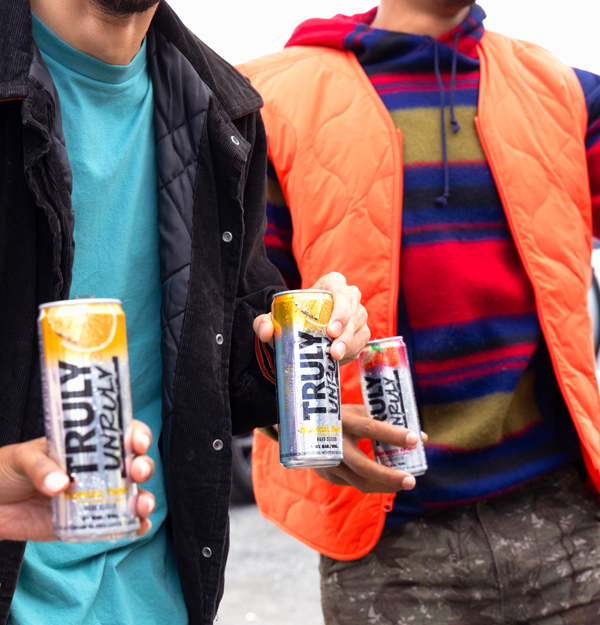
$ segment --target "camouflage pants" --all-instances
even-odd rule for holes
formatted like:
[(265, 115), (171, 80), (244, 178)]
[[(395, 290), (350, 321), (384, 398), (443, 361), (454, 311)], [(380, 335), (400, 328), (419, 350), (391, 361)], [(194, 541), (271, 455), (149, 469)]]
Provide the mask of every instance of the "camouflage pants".
[(600, 504), (584, 486), (576, 470), (569, 467), (545, 476), (512, 492), (450, 512), (414, 521), (385, 532), (372, 552), (360, 560), (345, 562), (321, 556), (321, 580), (322, 602), (326, 625), (494, 625), (525, 624), (548, 625), (600, 625)]

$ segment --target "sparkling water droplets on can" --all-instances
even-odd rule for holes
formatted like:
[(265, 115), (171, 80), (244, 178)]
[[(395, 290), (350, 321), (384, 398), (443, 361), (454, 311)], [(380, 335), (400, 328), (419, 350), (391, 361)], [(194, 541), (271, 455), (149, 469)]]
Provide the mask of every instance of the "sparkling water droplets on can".
[(141, 524), (135, 510), (137, 487), (128, 474), (133, 455), (129, 440), (131, 435), (132, 415), (127, 346), (124, 315), (118, 300), (79, 300), (41, 304), (38, 321), (46, 430), (49, 456), (71, 477), (71, 488), (52, 499), (54, 531), (57, 537), (64, 542), (84, 542), (134, 537)]
[(273, 300), (272, 309), (275, 331), (275, 364), (277, 380), (277, 389), (280, 459), (285, 468), (315, 468), (339, 465), (343, 458), (339, 368), (330, 351), (332, 340), (326, 332), (333, 307), (333, 298), (329, 292), (300, 290), (278, 293)]
[(405, 471), (415, 476), (423, 475), (427, 469), (427, 464), (417, 409), (406, 347), (401, 336), (392, 338), (370, 341), (361, 353), (358, 363), (360, 374), (363, 399), (368, 415), (377, 420), (410, 430), (418, 436), (417, 446), (413, 448), (401, 448), (379, 441), (373, 441), (374, 458), (381, 464), (397, 470)]

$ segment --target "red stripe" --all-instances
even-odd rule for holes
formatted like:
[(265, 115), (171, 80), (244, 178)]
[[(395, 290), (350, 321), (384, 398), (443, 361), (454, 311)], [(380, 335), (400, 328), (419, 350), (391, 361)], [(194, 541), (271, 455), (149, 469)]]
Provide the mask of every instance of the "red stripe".
[[(588, 170), (589, 174), (592, 199), (593, 229), (594, 236), (600, 237), (600, 140), (591, 147), (587, 149), (587, 154)], [(600, 123), (600, 118), (597, 122)]]
[(536, 310), (533, 290), (522, 265), (513, 241), (507, 239), (469, 242), (457, 242), (453, 241), (419, 246), (408, 246), (403, 249), (402, 287), (404, 292), (409, 320), (413, 330), (465, 322), (488, 317), (492, 314), (511, 316), (529, 314)]
[(275, 384), (275, 380), (266, 368), (264, 362), (261, 348), (261, 344), (259, 338), (255, 334), (255, 351), (258, 363), (265, 378), (274, 384)]
[(497, 222), (485, 222), (463, 223), (456, 223), (446, 224), (438, 223), (419, 226), (407, 227), (402, 228), (404, 233), (415, 233), (436, 230), (440, 230), (473, 229), (490, 229), (507, 228), (507, 224), (504, 220)]
[(266, 248), (281, 248), (286, 250), (291, 249), (291, 244), (284, 243), (278, 235), (273, 235), (265, 234), (264, 241)]
[[(424, 84), (420, 85), (396, 87), (384, 88), (376, 88), (377, 93), (381, 95), (397, 92), (416, 92), (429, 91), (434, 92), (439, 91), (439, 86), (432, 82), (432, 83), (428, 85)], [(472, 83), (470, 84), (466, 84), (460, 85), (460, 88), (468, 88), (479, 89), (479, 83)], [(419, 108), (426, 108), (424, 107), (414, 107), (414, 109)]]
[(509, 369), (524, 369), (527, 364), (522, 362), (514, 363), (509, 363), (503, 362), (497, 365), (483, 368), (468, 372), (437, 378), (433, 380), (423, 380), (418, 375), (418, 386), (429, 386), (445, 384), (468, 378), (478, 377), (481, 376), (498, 371), (501, 371)]
[(415, 368), (417, 375), (422, 375), (438, 373), (477, 364), (482, 364), (494, 360), (504, 359), (516, 356), (530, 356), (535, 350), (538, 344), (532, 343), (528, 343), (498, 348), (440, 362), (423, 362), (415, 363)]
[[(385, 83), (394, 83), (399, 82), (414, 83), (434, 81), (437, 80), (434, 73), (420, 73), (410, 74), (392, 73), (390, 74), (381, 74), (369, 77), (373, 85)], [(480, 73), (478, 71), (469, 73), (460, 73), (456, 83), (457, 85), (466, 80), (472, 80), (479, 81)], [(441, 74), (442, 80), (450, 82), (451, 78), (451, 72)]]
[(270, 354), (265, 345), (261, 343), (261, 347), (269, 366), (272, 373), (275, 374), (275, 370), (273, 364)]

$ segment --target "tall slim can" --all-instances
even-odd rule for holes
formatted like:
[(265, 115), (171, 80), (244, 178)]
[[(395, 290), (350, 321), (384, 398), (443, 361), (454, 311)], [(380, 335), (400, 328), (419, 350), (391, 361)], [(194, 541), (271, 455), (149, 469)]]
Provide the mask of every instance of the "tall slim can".
[(285, 468), (314, 468), (336, 466), (343, 460), (342, 429), (339, 373), (338, 362), (331, 357), (330, 348), (333, 340), (325, 333), (333, 308), (333, 299), (329, 291), (311, 290), (281, 292), (275, 295), (272, 305), (273, 320), (275, 328), (275, 361), (277, 388), (280, 461)]
[(130, 445), (132, 415), (125, 319), (119, 300), (88, 299), (46, 303), (40, 306), (38, 322), (46, 431), (49, 455), (71, 477), (71, 484), (67, 492), (54, 497), (52, 501), (54, 533), (63, 542), (85, 542), (134, 537), (141, 524), (135, 512), (137, 489), (129, 474), (132, 452)]
[(406, 347), (402, 337), (395, 337), (370, 341), (362, 351), (358, 362), (364, 403), (369, 415), (374, 419), (412, 430), (418, 437), (417, 447), (398, 447), (379, 441), (372, 441), (375, 459), (382, 465), (395, 469), (408, 472), (415, 476), (423, 475), (427, 469), (427, 464), (417, 409)]

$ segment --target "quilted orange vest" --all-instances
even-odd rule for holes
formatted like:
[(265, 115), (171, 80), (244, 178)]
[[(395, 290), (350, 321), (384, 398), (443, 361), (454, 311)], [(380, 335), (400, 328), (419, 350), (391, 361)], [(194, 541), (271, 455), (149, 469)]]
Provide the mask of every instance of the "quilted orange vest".
[[(584, 460), (595, 488), (600, 491), (600, 402), (595, 373), (590, 318), (587, 311), (587, 294), (591, 279), (591, 204), (584, 141), (588, 118), (583, 93), (574, 72), (539, 47), (487, 31), (480, 44), (481, 75), (477, 130), (497, 186), (520, 257), (535, 291), (538, 314), (557, 378), (580, 438)], [(263, 112), (269, 143), (269, 155), (277, 173), (293, 222), (293, 250), (305, 288), (329, 271), (339, 271), (362, 291), (373, 337), (395, 336), (399, 278), (403, 164), (401, 135), (353, 54), (320, 47), (294, 47), (240, 66), (266, 101)], [(253, 452), (253, 477), (257, 501), (263, 515), (287, 532), (325, 555), (347, 561), (365, 556), (377, 542), (394, 495), (361, 493), (352, 488), (331, 485), (309, 470), (286, 470), (280, 466), (277, 444), (257, 432)], [(352, 363), (342, 369), (342, 400), (346, 403), (361, 403), (357, 367)]]

